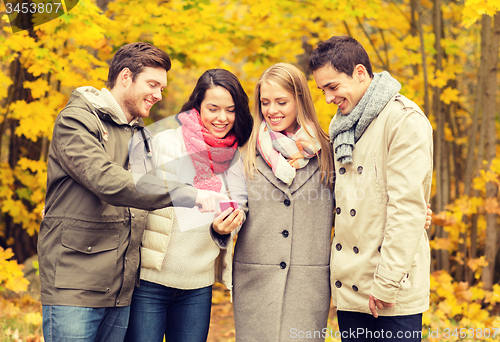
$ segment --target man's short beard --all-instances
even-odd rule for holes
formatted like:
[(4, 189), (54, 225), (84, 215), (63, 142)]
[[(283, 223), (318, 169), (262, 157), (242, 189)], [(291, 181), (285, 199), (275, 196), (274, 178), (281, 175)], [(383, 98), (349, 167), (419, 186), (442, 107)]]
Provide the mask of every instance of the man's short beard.
[(136, 102), (134, 99), (131, 99), (130, 96), (126, 96), (123, 101), (124, 106), (128, 113), (135, 118), (140, 117), (140, 111)]

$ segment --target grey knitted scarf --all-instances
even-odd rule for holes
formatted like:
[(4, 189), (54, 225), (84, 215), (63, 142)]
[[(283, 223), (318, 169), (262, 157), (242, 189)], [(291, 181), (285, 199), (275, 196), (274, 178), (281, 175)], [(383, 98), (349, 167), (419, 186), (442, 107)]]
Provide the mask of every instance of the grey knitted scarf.
[(347, 115), (343, 115), (339, 108), (336, 115), (332, 120), (329, 127), (329, 132), (330, 140), (334, 145), (337, 161), (343, 164), (347, 164), (352, 163), (352, 156), (355, 144), (361, 137), (365, 130), (378, 115), (386, 105), (390, 99), (400, 91), (401, 87), (400, 83), (384, 70), (382, 73), (374, 73), (374, 77), (369, 86), (366, 92), (354, 109)]

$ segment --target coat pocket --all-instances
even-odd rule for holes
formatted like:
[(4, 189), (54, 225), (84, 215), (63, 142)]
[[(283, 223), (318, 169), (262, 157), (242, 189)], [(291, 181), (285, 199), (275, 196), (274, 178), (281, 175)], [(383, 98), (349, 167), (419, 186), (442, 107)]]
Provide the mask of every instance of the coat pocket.
[(61, 240), (62, 247), (56, 262), (55, 283), (55, 288), (86, 290), (104, 292), (109, 291), (115, 276), (116, 267), (118, 256), (119, 232), (114, 230), (101, 230), (74, 228), (65, 228), (62, 233)]

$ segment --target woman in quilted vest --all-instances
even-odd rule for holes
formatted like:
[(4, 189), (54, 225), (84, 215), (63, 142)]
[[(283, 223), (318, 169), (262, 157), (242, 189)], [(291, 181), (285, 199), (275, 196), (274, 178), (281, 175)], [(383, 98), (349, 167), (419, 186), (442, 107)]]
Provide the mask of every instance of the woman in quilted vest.
[[(165, 335), (166, 341), (187, 342), (206, 341), (210, 322), (212, 284), (216, 281), (223, 283), (231, 290), (232, 231), (243, 222), (246, 213), (242, 210), (230, 208), (221, 213), (200, 213), (197, 208), (170, 207), (154, 211), (149, 214), (141, 249), (140, 287), (135, 289), (132, 300), (130, 318), (126, 341), (162, 342)], [(197, 189), (205, 189), (223, 193), (243, 204), (246, 202), (246, 186), (244, 176), (238, 164), (239, 157), (238, 148), (247, 142), (251, 133), (253, 121), (248, 104), (248, 98), (236, 76), (224, 69), (213, 69), (205, 72), (199, 79), (188, 101), (177, 116), (180, 128), (162, 131), (153, 138), (153, 150), (157, 174), (166, 181), (173, 180), (194, 185)]]

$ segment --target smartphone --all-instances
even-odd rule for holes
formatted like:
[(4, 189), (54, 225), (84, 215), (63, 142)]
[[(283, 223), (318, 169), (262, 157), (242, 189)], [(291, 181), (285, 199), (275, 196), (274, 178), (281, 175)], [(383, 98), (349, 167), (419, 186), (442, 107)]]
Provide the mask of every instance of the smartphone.
[(227, 201), (220, 201), (220, 207), (222, 212), (231, 207), (233, 208), (233, 211), (237, 209), (238, 209), (238, 204), (236, 200), (229, 200)]

